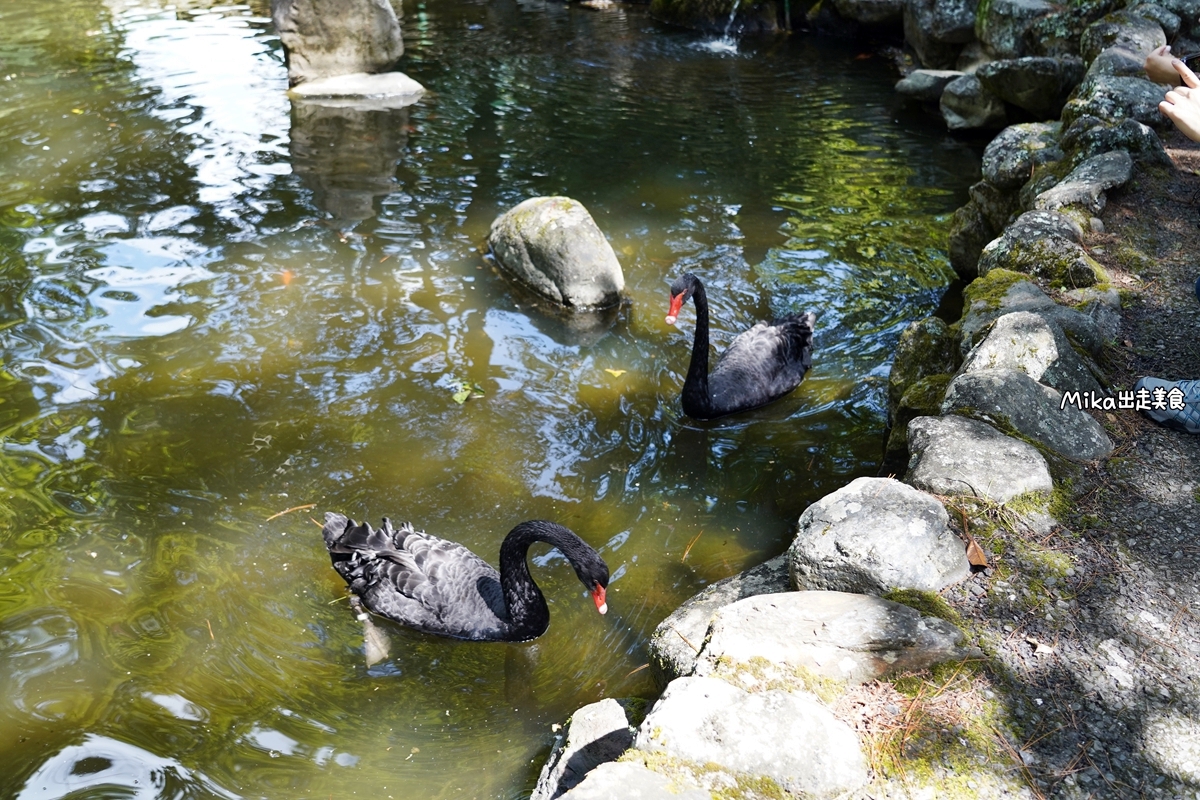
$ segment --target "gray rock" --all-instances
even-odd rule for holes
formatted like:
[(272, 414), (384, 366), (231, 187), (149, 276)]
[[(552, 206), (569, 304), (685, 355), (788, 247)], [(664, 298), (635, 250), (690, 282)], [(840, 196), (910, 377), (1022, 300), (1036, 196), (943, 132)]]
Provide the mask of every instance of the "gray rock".
[(654, 772), (641, 763), (629, 762), (608, 762), (600, 765), (587, 774), (582, 783), (560, 797), (564, 800), (612, 800), (617, 797), (626, 800), (711, 800), (712, 794), (698, 785), (680, 777), (668, 777)]
[(614, 761), (632, 746), (633, 730), (629, 724), (625, 709), (614, 699), (609, 698), (583, 707), (574, 713), (556, 743), (542, 770), (530, 800), (554, 800), (579, 784), (589, 772), (602, 763)]
[(1061, 160), (1064, 154), (1058, 145), (1058, 138), (1061, 132), (1061, 124), (1057, 122), (1040, 122), (1011, 125), (1000, 132), (985, 148), (981, 166), (984, 179), (1000, 189), (1017, 189), (1026, 182), (1035, 166)]
[(527, 200), (499, 216), (490, 227), (489, 243), (499, 265), (540, 294), (558, 303), (575, 308), (603, 308), (618, 304), (624, 287), (623, 272), (612, 248), (587, 211), (580, 203), (565, 197), (540, 197)]
[(950, 383), (942, 409), (943, 413), (962, 413), (985, 422), (1007, 428), (1048, 447), (1066, 458), (1077, 461), (1092, 461), (1107, 457), (1112, 451), (1113, 445), (1101, 426), (1089, 415), (1075, 405), (1064, 402), (1062, 393), (1039, 383), (1025, 373), (1010, 369), (990, 369), (961, 374)]
[(947, 511), (937, 499), (893, 479), (861, 477), (810, 505), (799, 518), (797, 533), (788, 551), (789, 573), (797, 589), (821, 589), (879, 595), (894, 589), (912, 589), (937, 592), (969, 575), (969, 566), (962, 541), (949, 528)]
[[(1180, 19), (1180, 33), (1191, 39), (1200, 39), (1200, 0), (1155, 0), (1157, 5), (1177, 15)], [(1195, 51), (1177, 48), (1180, 43), (1177, 37), (1173, 43), (1173, 47), (1180, 55)]]
[(1021, 58), (994, 61), (980, 67), (976, 73), (986, 89), (1003, 100), (1026, 110), (1039, 119), (1057, 119), (1070, 93), (1083, 79), (1085, 69), (1083, 61), (1077, 57), (1067, 56), (1055, 58), (1030, 56)]
[(923, 378), (939, 374), (954, 372), (962, 360), (957, 348), (955, 338), (944, 321), (935, 317), (928, 317), (910, 324), (900, 336), (889, 375), (889, 406), (894, 407), (911, 385)]
[(1121, 149), (1093, 156), (1079, 165), (1053, 188), (1038, 195), (1033, 205), (1036, 210), (1055, 211), (1066, 206), (1079, 206), (1093, 214), (1098, 214), (1106, 204), (1106, 190), (1125, 185), (1132, 175), (1133, 161), (1129, 154)]
[(271, 0), (272, 21), (285, 49), (290, 84), (294, 86), (307, 81), (349, 74), (383, 72), (403, 55), (403, 44), (397, 12), (388, 0)]
[[(998, 317), (1017, 311), (1031, 311), (1053, 320), (1092, 356), (1098, 356), (1105, 341), (1095, 323), (1088, 315), (1056, 303), (1032, 282), (1018, 278), (1008, 271), (996, 271), (968, 287), (966, 293), (967, 304), (960, 326), (964, 356), (982, 339), (987, 327)], [(984, 296), (1000, 293), (998, 297)]]
[(1056, 10), (1056, 6), (1046, 0), (991, 0), (979, 13), (976, 23), (976, 32), (979, 39), (999, 58), (1016, 58), (1025, 55), (1024, 34), (1034, 20)]
[(1037, 313), (1025, 312), (1013, 312), (999, 317), (983, 339), (966, 356), (959, 375), (983, 370), (1006, 369), (1017, 370), (1030, 376), (1033, 380), (1064, 391), (1091, 392), (1097, 395), (1103, 394), (1103, 390), (1090, 369), (1072, 346), (1062, 328), (1052, 319)]
[(1106, 14), (1117, 9), (1126, 0), (1084, 0), (1080, 2), (1060, 4), (1055, 12), (1043, 16), (1033, 21), (1024, 31), (1024, 43), (1030, 54), (1054, 56), (1065, 55), (1080, 55), (1080, 40), (1085, 28)]
[(1128, 77), (1145, 77), (1144, 68), (1145, 57), (1121, 47), (1113, 46), (1103, 50), (1093, 59), (1087, 70), (1086, 77), (1101, 75)]
[(1126, 77), (1110, 75), (1095, 75), (1086, 78), (1063, 109), (1062, 122), (1068, 127), (1081, 116), (1089, 115), (1111, 122), (1130, 118), (1154, 128), (1166, 128), (1169, 124), (1158, 110), (1158, 104), (1163, 98), (1163, 88), (1141, 77)]
[(1084, 31), (1080, 40), (1080, 54), (1085, 61), (1090, 63), (1101, 51), (1109, 47), (1119, 47), (1141, 55), (1143, 58), (1153, 50), (1167, 43), (1167, 39), (1159, 23), (1123, 9), (1110, 14), (1088, 26)]
[(792, 587), (789, 576), (787, 554), (782, 554), (755, 567), (712, 584), (682, 604), (656, 627), (649, 644), (651, 671), (661, 688), (676, 678), (692, 674), (698, 652), (702, 646), (713, 616), (719, 608), (749, 596), (790, 591)]
[(941, 495), (967, 495), (1002, 503), (1028, 492), (1051, 492), (1054, 486), (1044, 458), (1032, 445), (1002, 434), (986, 423), (955, 415), (940, 417), (918, 417), (909, 424), (908, 436), (911, 458), (905, 481), (919, 489)]
[(845, 18), (869, 25), (880, 25), (896, 23), (901, 21), (904, 7), (904, 0), (834, 0), (834, 8)]
[(1007, 118), (1003, 101), (984, 88), (982, 84), (975, 75), (967, 74), (949, 83), (944, 89), (939, 105), (949, 130), (979, 129), (991, 129), (1003, 127)]
[(955, 70), (929, 69), (918, 69), (910, 73), (898, 82), (895, 86), (897, 93), (920, 102), (937, 102), (940, 98), (945, 87), (952, 81), (965, 74)]
[(955, 65), (955, 69), (970, 74), (974, 74), (980, 66), (995, 59), (980, 41), (974, 39), (964, 45)]
[(1157, 134), (1149, 127), (1132, 119), (1125, 119), (1114, 123), (1104, 121), (1089, 115), (1085, 115), (1076, 119), (1062, 135), (1061, 144), (1072, 165), (1079, 165), (1096, 155), (1123, 149), (1138, 163), (1169, 166), (1172, 162)]
[(955, 210), (951, 220), (948, 245), (948, 253), (951, 265), (959, 277), (967, 282), (978, 277), (978, 262), (983, 249), (998, 233), (985, 217), (977, 203), (972, 198), (967, 204)]
[(1104, 273), (1103, 267), (1090, 256), (1079, 243), (1083, 234), (1078, 225), (1064, 215), (1053, 211), (1037, 210), (1024, 213), (997, 238), (984, 247), (977, 266), (978, 274), (983, 277), (993, 270), (1001, 268), (1038, 277), (1056, 287), (1077, 288), (1094, 285)]
[(919, 64), (930, 69), (946, 69), (954, 66), (962, 43), (953, 43), (940, 40), (933, 35), (930, 29), (937, 0), (905, 0), (903, 14), (903, 32), (905, 40), (916, 54)]
[(769, 777), (787, 791), (826, 798), (864, 785), (868, 780), (867, 765), (855, 733), (811, 696), (775, 690), (752, 694), (715, 678), (686, 677), (673, 680), (638, 730), (634, 745), (645, 752), (659, 752), (700, 764), (713, 764), (733, 772)]
[(1182, 22), (1180, 16), (1161, 5), (1156, 3), (1140, 3), (1136, 5), (1132, 5), (1127, 8), (1128, 13), (1142, 17), (1157, 23), (1168, 41), (1173, 41), (1180, 29)]
[(710, 638), (697, 665), (697, 676), (717, 676), (756, 689), (777, 681), (787, 685), (788, 674), (801, 682), (810, 675), (846, 683), (857, 684), (900, 673), (922, 671), (944, 661), (968, 658), (973, 653), (960, 645), (964, 634), (948, 621), (924, 615), (909, 606), (868, 595), (829, 591), (803, 591), (750, 598), (724, 608), (713, 621)]
[(1072, 290), (1065, 293), (1066, 297), (1076, 305), (1076, 309), (1090, 317), (1094, 322), (1105, 340), (1111, 342), (1119, 337), (1122, 325), (1120, 296), (1114, 288), (1101, 289), (1089, 287), (1084, 289)]
[(979, 0), (933, 0), (932, 11), (927, 30), (938, 41), (956, 44), (966, 44), (975, 40), (975, 21)]
[(1019, 192), (1011, 189), (1001, 189), (985, 180), (973, 184), (968, 190), (969, 196), (978, 207), (988, 225), (998, 233), (1006, 227), (1011, 217), (1020, 210), (1019, 197)]

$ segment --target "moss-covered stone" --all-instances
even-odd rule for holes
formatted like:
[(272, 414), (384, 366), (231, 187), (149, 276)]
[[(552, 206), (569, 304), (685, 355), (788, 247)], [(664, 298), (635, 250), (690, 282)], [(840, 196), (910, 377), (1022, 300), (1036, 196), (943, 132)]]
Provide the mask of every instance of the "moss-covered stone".
[(961, 362), (961, 355), (954, 336), (945, 322), (935, 317), (929, 317), (911, 324), (900, 337), (889, 378), (889, 406), (894, 412), (905, 393), (914, 383), (929, 376), (954, 372)]
[(919, 416), (935, 416), (939, 414), (952, 374), (944, 373), (923, 378), (911, 385), (905, 392), (893, 411), (892, 423), (885, 450), (884, 467), (899, 474), (907, 464), (908, 458), (907, 428), (910, 421)]

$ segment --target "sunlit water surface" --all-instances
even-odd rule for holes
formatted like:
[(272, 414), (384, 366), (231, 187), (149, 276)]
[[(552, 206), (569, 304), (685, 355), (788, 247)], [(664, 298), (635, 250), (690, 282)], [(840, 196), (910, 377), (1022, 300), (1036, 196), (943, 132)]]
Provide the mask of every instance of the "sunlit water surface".
[[(849, 45), (793, 38), (731, 43), (658, 26), (638, 7), (596, 12), (557, 3), (447, 0), (406, 5), (404, 69), (430, 89), (411, 109), (354, 113), (289, 104), (281, 52), (262, 3), (254, 7), (10, 0), (0, 6), (0, 514), (0, 795), (24, 798), (362, 797), (381, 798), (519, 797), (527, 793), (553, 737), (550, 725), (601, 696), (653, 696), (645, 645), (656, 623), (699, 588), (782, 551), (796, 517), (812, 500), (877, 467), (885, 424), (884, 387), (891, 354), (902, 327), (934, 310), (950, 276), (943, 253), (945, 220), (977, 170), (977, 153), (895, 104), (888, 65)], [(560, 555), (535, 547), (535, 574), (552, 602), (551, 631), (534, 645), (479, 645), (440, 640), (386, 625), (393, 654), (368, 670), (361, 635), (312, 522), (330, 509), (376, 520), (386, 514), (463, 542), (494, 562), (502, 534), (524, 518), (556, 518), (601, 549), (613, 572), (608, 616), (599, 617)], [(819, 313), (813, 372), (795, 394), (766, 409), (705, 426), (681, 418), (678, 399), (695, 315), (689, 308), (676, 329), (664, 325), (668, 281), (688, 269), (707, 280), (718, 347), (757, 319), (805, 309)], [(625, 270), (630, 303), (598, 329), (567, 325), (496, 273), (483, 246), (493, 217), (525, 198), (556, 193), (583, 201), (612, 242)], [(454, 402), (462, 381), (478, 384), (484, 396)]]

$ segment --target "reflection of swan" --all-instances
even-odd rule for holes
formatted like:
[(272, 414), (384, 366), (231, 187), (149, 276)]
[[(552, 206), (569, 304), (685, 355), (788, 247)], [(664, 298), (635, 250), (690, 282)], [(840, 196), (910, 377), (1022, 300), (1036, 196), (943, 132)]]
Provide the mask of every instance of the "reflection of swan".
[(694, 299), (697, 317), (691, 361), (682, 392), (682, 405), (684, 413), (696, 419), (709, 419), (762, 406), (782, 397), (797, 387), (811, 365), (812, 338), (815, 319), (814, 314), (793, 314), (771, 323), (760, 322), (735, 338), (710, 375), (708, 369), (709, 350), (708, 307), (705, 291), (700, 279), (691, 273), (684, 273), (670, 287), (670, 307), (666, 322), (674, 324), (683, 305), (690, 297)]
[(368, 609), (410, 627), (440, 636), (483, 641), (528, 641), (542, 635), (549, 625), (549, 610), (543, 596), (530, 575), (526, 558), (528, 549), (535, 540), (553, 545), (568, 559), (584, 586), (590, 591), (600, 614), (607, 612), (605, 596), (609, 578), (608, 567), (595, 550), (567, 528), (549, 521), (528, 521), (515, 526), (500, 546), (500, 572), (462, 545), (416, 531), (408, 522), (395, 529), (385, 517), (381, 529), (373, 530), (367, 522), (360, 525), (340, 514), (327, 513), (323, 536), (336, 570), (343, 576)]

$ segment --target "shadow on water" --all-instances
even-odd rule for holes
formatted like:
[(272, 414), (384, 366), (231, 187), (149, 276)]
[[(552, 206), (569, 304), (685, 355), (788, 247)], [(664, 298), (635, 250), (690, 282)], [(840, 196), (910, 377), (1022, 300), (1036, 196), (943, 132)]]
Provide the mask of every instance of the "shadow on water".
[[(598, 13), (554, 3), (453, 2), (407, 7), (405, 70), (431, 91), (409, 109), (354, 109), (287, 101), (284, 66), (262, 2), (245, 7), (16, 2), (0, 8), (0, 57), (13, 79), (1, 82), (0, 142), (0, 518), (0, 752), (15, 769), (0, 777), (0, 795), (225, 796), (518, 797), (528, 789), (557, 722), (601, 696), (652, 696), (645, 641), (664, 615), (704, 586), (779, 553), (805, 505), (877, 465), (890, 354), (903, 326), (934, 311), (950, 278), (941, 229), (977, 169), (978, 154), (917, 121), (897, 121), (887, 65), (806, 37), (740, 42), (737, 54), (706, 53), (691, 34), (656, 25), (639, 6)], [(392, 655), (368, 669), (361, 634), (312, 522), (329, 509), (376, 521), (384, 514), (461, 542), (494, 564), (501, 536), (521, 519), (556, 518), (599, 548), (612, 570), (608, 616), (599, 617), (561, 554), (535, 547), (529, 560), (551, 607), (551, 630), (533, 645), (481, 645), (441, 640), (384, 624)], [(687, 269), (705, 277), (717, 350), (757, 320), (808, 309), (819, 313), (813, 371), (794, 394), (764, 409), (702, 425), (679, 415), (692, 332), (664, 325), (668, 282)], [(494, 215), (535, 194), (577, 198), (607, 234), (625, 270), (628, 303), (601, 314), (565, 316), (534, 301), (483, 255)], [(464, 383), (482, 391), (456, 401)]]

